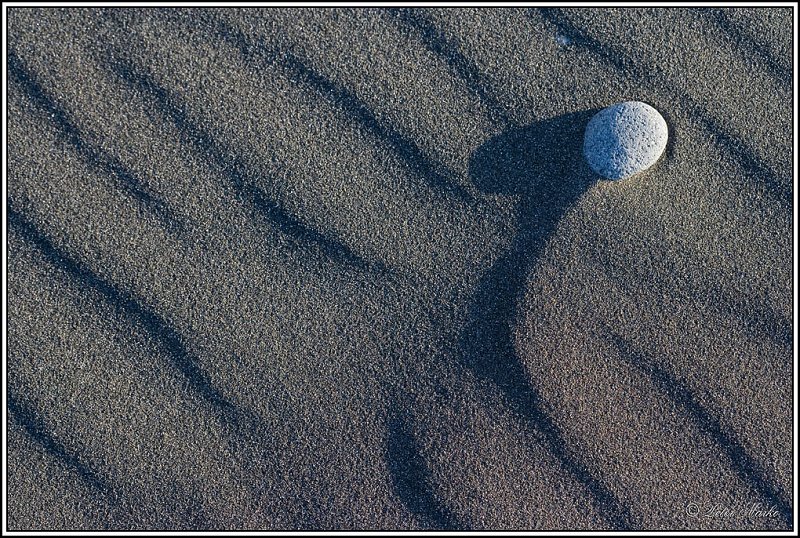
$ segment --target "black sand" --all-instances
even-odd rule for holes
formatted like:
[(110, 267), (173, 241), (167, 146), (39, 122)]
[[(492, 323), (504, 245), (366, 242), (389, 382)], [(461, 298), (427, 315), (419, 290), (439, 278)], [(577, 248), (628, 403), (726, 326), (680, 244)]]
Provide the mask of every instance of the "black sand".
[[(11, 9), (8, 27), (8, 525), (11, 530), (102, 529), (788, 529), (792, 528), (792, 211), (792, 9), (362, 9)], [(621, 100), (647, 101), (665, 115), (672, 135), (668, 151), (654, 169), (614, 184), (593, 177), (580, 156), (581, 131), (593, 111)]]

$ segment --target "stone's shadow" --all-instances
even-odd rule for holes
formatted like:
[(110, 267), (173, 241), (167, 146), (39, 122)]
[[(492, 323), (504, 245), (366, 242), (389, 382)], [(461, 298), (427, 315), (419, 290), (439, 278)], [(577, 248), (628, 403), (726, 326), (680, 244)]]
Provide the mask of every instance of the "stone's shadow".
[(511, 327), (515, 321), (517, 303), (532, 268), (565, 213), (599, 178), (589, 167), (582, 155), (584, 127), (597, 110), (591, 110), (548, 119), (526, 127), (507, 131), (488, 141), (475, 151), (470, 164), (470, 175), (474, 184), (484, 192), (517, 196), (518, 229), (509, 248), (481, 278), (470, 308), (470, 321), (462, 342), (468, 367), (506, 388), (523, 377), (514, 365), (518, 364), (511, 341)]
[(600, 109), (568, 114), (537, 122), (528, 126), (507, 130), (486, 142), (475, 151), (470, 161), (469, 174), (474, 184), (483, 192), (523, 196), (521, 211), (522, 215), (535, 206), (551, 205), (548, 197), (565, 189), (580, 187), (585, 191), (597, 178), (586, 164), (582, 154), (584, 129), (588, 122)]
[(554, 232), (561, 218), (599, 178), (583, 159), (583, 137), (585, 126), (597, 110), (590, 110), (561, 116), (502, 133), (477, 149), (470, 162), (470, 175), (475, 185), (484, 192), (518, 196), (518, 230), (509, 249), (480, 279), (469, 310), (466, 326), (460, 338), (460, 358), (464, 367), (481, 380), (491, 383), (502, 393), (511, 410), (534, 428), (542, 445), (554, 456), (563, 470), (581, 485), (599, 512), (614, 529), (627, 529), (632, 526), (629, 511), (600, 480), (593, 476), (565, 441), (559, 427), (548, 414), (535, 387), (530, 383), (524, 366), (516, 352), (512, 331), (517, 319), (517, 308), (534, 264)]

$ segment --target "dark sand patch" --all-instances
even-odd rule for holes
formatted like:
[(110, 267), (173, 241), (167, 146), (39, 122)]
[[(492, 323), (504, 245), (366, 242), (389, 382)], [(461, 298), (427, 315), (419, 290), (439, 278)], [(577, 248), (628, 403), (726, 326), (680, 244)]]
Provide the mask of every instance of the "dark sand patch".
[[(8, 222), (9, 526), (13, 529), (690, 529), (789, 529), (792, 501), (792, 212), (791, 10), (581, 9), (224, 9), (10, 9), (9, 14)], [(580, 133), (592, 110), (629, 98), (649, 102), (666, 116), (673, 137), (661, 163), (625, 184), (597, 183), (579, 156)], [(692, 519), (685, 510), (691, 504), (774, 505), (776, 516)]]

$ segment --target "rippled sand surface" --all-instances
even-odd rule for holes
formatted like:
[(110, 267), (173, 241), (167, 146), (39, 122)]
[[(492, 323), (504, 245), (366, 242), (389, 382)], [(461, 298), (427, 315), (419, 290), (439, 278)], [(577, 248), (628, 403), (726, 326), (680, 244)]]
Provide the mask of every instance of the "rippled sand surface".
[[(11, 9), (8, 22), (8, 524), (10, 529), (328, 529), (791, 529), (792, 496), (792, 10), (788, 9)], [(597, 109), (625, 100), (645, 101), (665, 115), (671, 136), (666, 153), (652, 169), (623, 182), (599, 181), (581, 157), (582, 129)]]

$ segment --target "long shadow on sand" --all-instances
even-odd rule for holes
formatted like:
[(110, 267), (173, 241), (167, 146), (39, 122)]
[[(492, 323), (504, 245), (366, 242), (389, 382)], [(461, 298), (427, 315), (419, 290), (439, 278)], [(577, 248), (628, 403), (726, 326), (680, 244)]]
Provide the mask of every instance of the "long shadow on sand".
[(379, 11), (401, 28), (413, 32), (419, 37), (426, 48), (446, 63), (451, 70), (462, 82), (471, 94), (476, 96), (485, 107), (493, 123), (505, 128), (512, 123), (501, 104), (494, 96), (490, 85), (476, 64), (459, 50), (458, 46), (436, 27), (432, 20), (427, 16), (424, 9), (412, 8), (391, 8)]
[(304, 223), (276, 200), (269, 197), (266, 191), (257, 185), (259, 178), (250, 173), (243, 159), (235, 156), (242, 152), (228, 146), (191, 116), (188, 108), (175, 93), (158, 84), (150, 73), (134, 64), (121, 54), (110, 54), (103, 64), (109, 71), (119, 77), (123, 83), (150, 99), (166, 120), (172, 123), (185, 137), (184, 143), (217, 169), (221, 177), (226, 178), (239, 196), (254, 208), (264, 218), (291, 239), (296, 246), (316, 245), (323, 256), (344, 266), (352, 267), (364, 272), (372, 271), (381, 274), (392, 275), (392, 270), (380, 261), (362, 258), (344, 243), (324, 231)]
[(341, 112), (362, 131), (387, 148), (414, 174), (424, 181), (431, 190), (428, 194), (451, 196), (465, 203), (473, 203), (475, 197), (453, 180), (454, 172), (431, 159), (412, 138), (384, 119), (364, 101), (351, 90), (343, 86), (312, 65), (310, 61), (288, 45), (261, 37), (249, 36), (226, 21), (212, 10), (206, 12), (194, 12), (188, 17), (183, 14), (166, 11), (160, 15), (165, 21), (190, 28), (192, 32), (201, 31), (206, 33), (213, 42), (221, 40), (237, 50), (245, 64), (258, 70), (276, 66), (284, 70), (290, 82), (315, 92), (319, 98)]
[(460, 340), (463, 365), (479, 378), (490, 382), (500, 390), (515, 413), (534, 427), (544, 445), (567, 473), (583, 486), (594, 505), (613, 528), (628, 529), (631, 521), (627, 508), (585, 467), (567, 445), (559, 428), (543, 407), (538, 391), (529, 383), (527, 374), (515, 350), (512, 334), (519, 299), (537, 259), (565, 213), (595, 182), (596, 178), (582, 158), (583, 130), (590, 117), (598, 111), (591, 110), (540, 121), (533, 125), (508, 131), (487, 142), (476, 151), (470, 163), (470, 174), (477, 187), (486, 192), (518, 196), (518, 231), (509, 249), (481, 279), (471, 305), (468, 322)]
[(791, 91), (793, 75), (791, 67), (785, 65), (762, 43), (757, 42), (746, 30), (729, 15), (727, 9), (713, 8), (705, 8), (692, 11), (701, 17), (705, 17), (722, 32), (726, 33), (736, 46), (746, 55), (761, 60), (763, 66), (772, 78), (780, 84), (785, 89)]
[(7, 401), (7, 407), (9, 418), (18, 423), (32, 439), (52, 457), (73, 471), (91, 488), (104, 496), (113, 504), (117, 499), (117, 494), (110, 486), (102, 476), (86, 464), (63, 444), (50, 432), (36, 412), (19, 399), (16, 394), (17, 390), (13, 387), (8, 390)]
[(259, 417), (251, 411), (238, 406), (224, 395), (201, 365), (198, 357), (187, 348), (185, 336), (157, 311), (126, 290), (95, 272), (83, 263), (58, 247), (22, 212), (16, 208), (13, 200), (9, 198), (7, 210), (8, 228), (38, 249), (47, 261), (87, 291), (96, 292), (118, 312), (153, 338), (176, 371), (185, 379), (187, 385), (207, 406), (225, 430), (229, 432), (232, 450), (236, 451), (246, 447), (260, 446), (265, 435), (265, 430)]
[(732, 431), (727, 431), (713, 412), (704, 407), (689, 386), (671, 373), (655, 359), (635, 349), (631, 343), (604, 325), (603, 330), (606, 338), (615, 345), (622, 360), (651, 379), (656, 387), (673, 403), (684, 410), (701, 432), (711, 438), (722, 451), (729, 461), (732, 468), (739, 478), (757, 493), (767, 506), (775, 510), (788, 528), (792, 528), (793, 516), (791, 502), (784, 498), (777, 486), (769, 481), (761, 464), (749, 454), (745, 446), (740, 442)]
[(152, 181), (138, 175), (126, 166), (110, 152), (99, 145), (92, 143), (89, 137), (79, 129), (67, 110), (42, 86), (37, 75), (26, 65), (12, 47), (8, 51), (8, 68), (9, 80), (18, 87), (34, 107), (44, 114), (48, 121), (62, 139), (84, 163), (107, 178), (114, 178), (116, 186), (136, 201), (144, 211), (154, 215), (168, 232), (180, 234), (184, 232), (186, 227), (172, 208), (164, 201), (154, 194), (148, 186)]
[(431, 484), (430, 475), (410, 427), (401, 410), (389, 418), (388, 427), (388, 439), (386, 457), (394, 491), (409, 511), (428, 524), (430, 529), (445, 530), (465, 529), (464, 526), (436, 495)]

